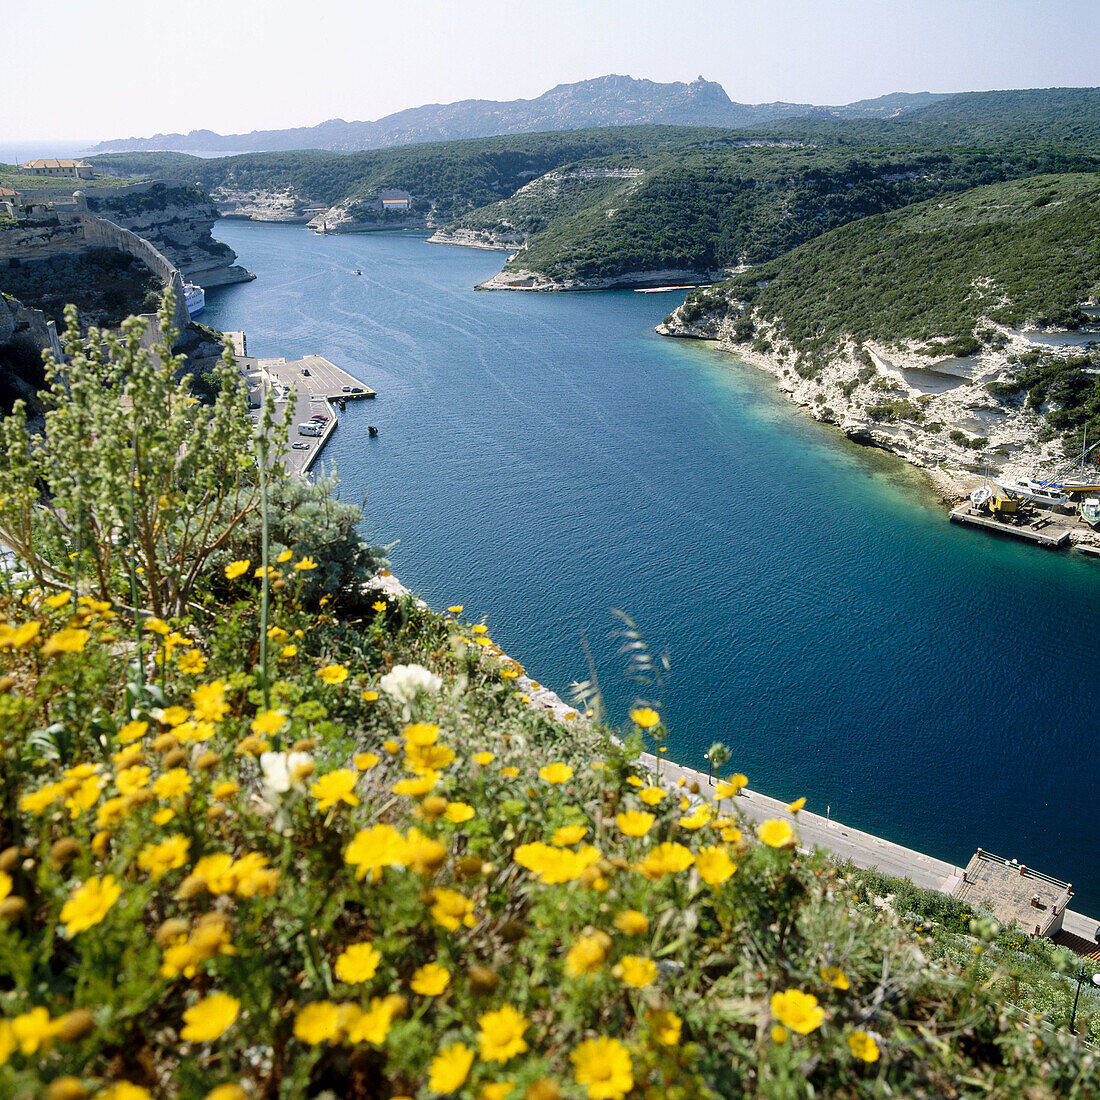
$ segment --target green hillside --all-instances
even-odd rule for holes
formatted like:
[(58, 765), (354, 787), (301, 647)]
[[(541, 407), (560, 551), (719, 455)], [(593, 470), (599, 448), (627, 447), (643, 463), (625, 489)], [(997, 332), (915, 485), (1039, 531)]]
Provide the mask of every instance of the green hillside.
[[(1039, 172), (1100, 169), (1100, 158), (1087, 155), (980, 149), (854, 150), (836, 147), (704, 148), (662, 153), (637, 179), (571, 180), (556, 189), (528, 188), (510, 199), (457, 219), (457, 227), (531, 233), (527, 248), (508, 267), (535, 270), (557, 280), (606, 278), (646, 269), (683, 268), (704, 272), (770, 260), (834, 227), (935, 196)], [(570, 166), (573, 172), (609, 167), (605, 161)]]
[(874, 216), (830, 232), (781, 258), (711, 289), (690, 294), (684, 309), (685, 320), (715, 307), (737, 312), (746, 302), (760, 319), (775, 323), (799, 355), (813, 357), (828, 356), (847, 338), (888, 343), (931, 341), (933, 353), (942, 353), (944, 342), (960, 350), (975, 339), (975, 328), (982, 317), (1008, 325), (1034, 324), (1075, 325), (1083, 319), (1079, 305), (1100, 289), (1100, 240), (1094, 230), (1100, 213), (1100, 174), (1038, 177), (988, 186), (883, 215)]

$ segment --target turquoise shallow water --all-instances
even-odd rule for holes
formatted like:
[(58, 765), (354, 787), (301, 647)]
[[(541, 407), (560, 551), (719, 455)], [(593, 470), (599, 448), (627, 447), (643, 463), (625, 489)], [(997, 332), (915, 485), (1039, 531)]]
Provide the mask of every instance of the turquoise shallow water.
[(682, 295), (473, 293), (472, 285), (500, 269), (503, 254), (437, 246), (403, 235), (319, 237), (301, 228), (222, 222), (217, 230), (260, 279), (209, 293), (206, 323), (244, 331), (255, 355), (324, 354), (379, 391), (376, 402), (350, 406), (325, 453), (340, 469), (345, 499), (365, 497), (371, 537), (390, 543), (396, 574), (438, 608), (457, 602), (490, 624), (492, 636), (538, 679), (561, 692), (587, 674), (580, 634), (588, 637), (615, 718), (621, 719), (633, 696), (612, 633), (611, 607), (628, 611), (673, 662), (668, 701), (672, 756), (699, 767), (712, 740), (725, 740), (755, 788), (782, 798), (807, 795), (810, 808), (950, 861), (965, 861), (978, 845), (1075, 883), (1075, 908), (1100, 913), (1100, 880), (1092, 842), (1100, 824), (1100, 795), (1092, 767), (1100, 699), (1100, 564), (953, 528), (916, 473), (892, 457), (854, 446), (783, 401), (767, 377), (704, 345), (658, 338), (651, 330)]

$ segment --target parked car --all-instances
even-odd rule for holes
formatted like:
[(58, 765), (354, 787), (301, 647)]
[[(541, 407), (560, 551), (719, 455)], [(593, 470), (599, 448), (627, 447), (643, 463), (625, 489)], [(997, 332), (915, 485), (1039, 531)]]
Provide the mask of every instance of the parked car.
[(326, 414), (314, 414), (310, 419), (321, 422), (326, 422), (331, 418)]
[(292, 449), (299, 450), (309, 450), (309, 444), (305, 442), (301, 441), (297, 441), (292, 444)]
[(343, 392), (347, 393), (352, 392), (352, 387), (346, 385), (342, 387), (342, 392)]
[(312, 374), (308, 368), (302, 368), (301, 372), (303, 376), (309, 376)]
[(364, 392), (362, 387), (352, 387), (351, 392), (356, 393), (360, 393)]

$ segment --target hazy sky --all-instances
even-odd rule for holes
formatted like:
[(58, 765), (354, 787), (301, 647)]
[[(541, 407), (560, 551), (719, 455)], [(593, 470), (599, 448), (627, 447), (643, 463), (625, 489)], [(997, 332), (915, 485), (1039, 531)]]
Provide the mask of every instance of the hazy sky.
[(616, 72), (659, 81), (708, 79), (720, 82), (733, 100), (842, 103), (895, 91), (949, 91), (1031, 87), (1100, 85), (1100, 36), (1097, 0), (553, 0), (325, 0), (321, 3), (284, 0), (48, 0), (44, 4), (6, 3), (0, 31), (0, 141), (57, 138), (110, 138), (207, 128), (223, 133), (314, 124), (328, 118), (371, 119), (408, 107), (467, 98), (531, 98), (558, 84)]

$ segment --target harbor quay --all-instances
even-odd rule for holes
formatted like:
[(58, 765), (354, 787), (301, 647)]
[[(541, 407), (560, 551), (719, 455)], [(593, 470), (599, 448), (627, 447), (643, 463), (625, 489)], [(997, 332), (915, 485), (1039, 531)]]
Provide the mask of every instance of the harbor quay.
[[(973, 889), (973, 872), (968, 876), (966, 867), (960, 867), (855, 828), (834, 819), (804, 809), (793, 815), (785, 802), (744, 787), (735, 797), (719, 800), (721, 812), (737, 812), (754, 825), (773, 818), (788, 820), (798, 831), (803, 849), (821, 848), (864, 869), (875, 868), (892, 877), (909, 880), (916, 886), (958, 896), (966, 895), (971, 904), (981, 905), (983, 899)], [(1065, 907), (1055, 941), (1084, 957), (1100, 958), (1100, 921)], [(675, 785), (681, 779), (703, 791), (715, 785), (715, 776), (683, 766), (662, 757), (659, 766), (663, 783)], [(646, 768), (655, 771), (659, 764), (653, 754), (643, 753), (639, 759)], [(1002, 865), (1011, 865), (1016, 875), (1021, 876), (1026, 869), (1012, 861), (1001, 861)], [(978, 848), (982, 863), (987, 864), (991, 857)], [(1020, 921), (1025, 933), (1033, 930)]]
[[(224, 334), (237, 360), (238, 368), (248, 384), (251, 407), (259, 407), (267, 390), (273, 389), (277, 406), (288, 402), (293, 390), (294, 406), (290, 416), (290, 447), (283, 461), (287, 472), (303, 475), (313, 466), (338, 424), (337, 408), (342, 410), (346, 401), (376, 398), (376, 392), (339, 366), (318, 355), (310, 355), (297, 360), (282, 358), (256, 358), (248, 355), (245, 335), (242, 331)], [(297, 427), (313, 422), (321, 426), (318, 434), (301, 434)], [(317, 415), (328, 417), (323, 421), (314, 421)]]

